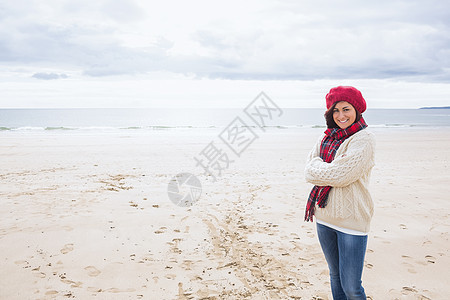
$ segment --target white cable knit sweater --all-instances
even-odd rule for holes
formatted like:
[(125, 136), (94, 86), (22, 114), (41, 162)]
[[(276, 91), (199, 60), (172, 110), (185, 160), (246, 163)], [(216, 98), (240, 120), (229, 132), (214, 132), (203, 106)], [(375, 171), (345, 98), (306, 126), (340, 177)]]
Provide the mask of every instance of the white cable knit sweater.
[(373, 202), (369, 192), (368, 187), (371, 170), (374, 165), (374, 157), (375, 139), (373, 134), (364, 129), (347, 138), (340, 146), (333, 161), (329, 163), (324, 162), (319, 156), (320, 146), (324, 135), (322, 135), (310, 153), (308, 157), (305, 169), (305, 175), (306, 181), (318, 186), (329, 186), (333, 187), (329, 193), (327, 205), (323, 208), (316, 207), (315, 215), (317, 219), (336, 226), (367, 233), (370, 228), (370, 223), (373, 213)]

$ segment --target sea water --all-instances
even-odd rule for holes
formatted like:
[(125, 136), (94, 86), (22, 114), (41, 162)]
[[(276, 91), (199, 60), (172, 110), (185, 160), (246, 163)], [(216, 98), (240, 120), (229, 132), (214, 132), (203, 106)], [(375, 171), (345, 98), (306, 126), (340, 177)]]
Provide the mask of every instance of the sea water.
[[(223, 128), (230, 124), (235, 118), (240, 117), (242, 126), (256, 126), (242, 109), (165, 109), (104, 108), (90, 109), (0, 109), (0, 132), (37, 132), (112, 131), (127, 131), (170, 130), (197, 128)], [(370, 127), (386, 128), (413, 127), (429, 128), (436, 127), (450, 127), (450, 109), (371, 109), (362, 114)], [(280, 112), (266, 112), (264, 119), (267, 127), (284, 129), (295, 128), (310, 128), (325, 127), (324, 113), (323, 109), (282, 108)]]

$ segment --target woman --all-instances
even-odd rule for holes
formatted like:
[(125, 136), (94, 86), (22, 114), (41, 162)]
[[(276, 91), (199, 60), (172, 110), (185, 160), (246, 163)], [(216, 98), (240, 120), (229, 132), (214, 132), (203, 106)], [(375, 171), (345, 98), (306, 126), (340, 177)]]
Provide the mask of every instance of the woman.
[(307, 204), (305, 216), (305, 221), (313, 221), (313, 216), (316, 216), (318, 238), (329, 267), (332, 294), (334, 299), (367, 299), (361, 281), (367, 242), (367, 236), (373, 211), (373, 203), (368, 190), (369, 179), (371, 170), (374, 165), (374, 152), (375, 142), (373, 134), (364, 129), (368, 126), (361, 115), (366, 109), (366, 103), (360, 91), (353, 87), (339, 86), (330, 90), (326, 97), (326, 105), (327, 109), (325, 116), (328, 128), (318, 141), (310, 153), (306, 164), (305, 175), (307, 181), (315, 185), (310, 194)]

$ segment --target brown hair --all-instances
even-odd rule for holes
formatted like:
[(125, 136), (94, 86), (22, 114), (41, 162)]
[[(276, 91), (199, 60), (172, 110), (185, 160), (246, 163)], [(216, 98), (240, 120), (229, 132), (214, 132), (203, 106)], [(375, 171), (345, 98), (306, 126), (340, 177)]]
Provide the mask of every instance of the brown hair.
[[(325, 113), (324, 115), (326, 122), (328, 128), (340, 128), (335, 122), (333, 116), (333, 111), (335, 107), (338, 102), (335, 102)], [(362, 116), (361, 113), (352, 106), (355, 110), (356, 114), (356, 117), (355, 122), (358, 122)]]

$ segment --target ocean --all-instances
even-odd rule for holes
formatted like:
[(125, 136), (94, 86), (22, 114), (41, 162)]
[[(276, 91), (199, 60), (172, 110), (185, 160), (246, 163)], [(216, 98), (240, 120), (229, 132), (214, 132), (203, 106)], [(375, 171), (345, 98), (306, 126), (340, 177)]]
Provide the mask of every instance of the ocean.
[[(194, 128), (222, 128), (230, 124), (238, 116), (243, 126), (256, 126), (250, 117), (245, 114), (243, 109), (175, 109), (160, 108), (156, 109), (112, 108), (102, 108), (94, 109), (0, 109), (0, 133), (11, 132), (94, 132), (137, 131), (162, 130), (174, 130)], [(417, 127), (425, 128), (444, 127), (450, 127), (450, 109), (371, 109), (362, 114), (370, 127), (384, 128)], [(260, 119), (266, 127), (285, 129), (294, 128), (310, 128), (325, 127), (325, 121), (323, 117), (324, 109), (283, 108), (281, 112), (271, 113), (266, 111), (265, 117)]]

